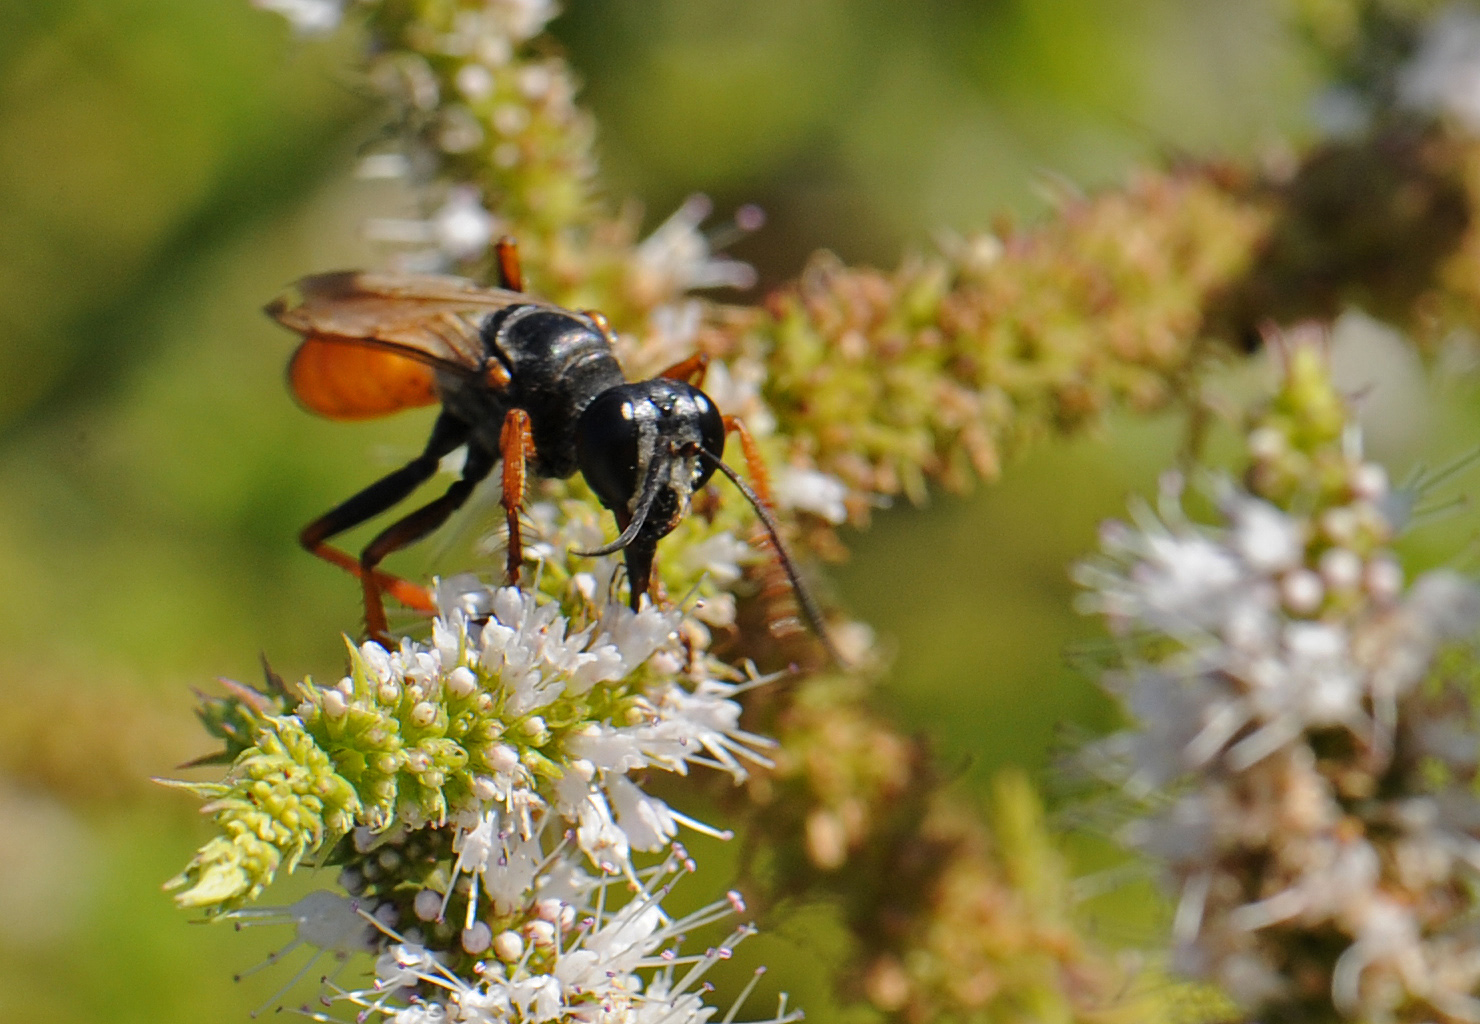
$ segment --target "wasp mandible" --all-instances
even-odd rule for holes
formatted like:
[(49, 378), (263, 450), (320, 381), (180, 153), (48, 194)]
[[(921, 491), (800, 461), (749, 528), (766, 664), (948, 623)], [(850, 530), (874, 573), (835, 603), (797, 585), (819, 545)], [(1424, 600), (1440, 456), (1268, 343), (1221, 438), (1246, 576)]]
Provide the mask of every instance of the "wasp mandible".
[[(374, 640), (389, 642), (382, 592), (414, 610), (436, 611), (427, 590), (378, 568), (386, 557), (435, 531), (466, 501), (477, 484), (502, 463), (502, 496), (508, 530), (507, 577), (517, 584), (522, 560), (519, 514), (529, 475), (564, 479), (578, 470), (618, 523), (619, 537), (585, 556), (624, 552), (633, 609), (651, 589), (656, 544), (687, 515), (693, 495), (718, 471), (732, 481), (758, 513), (808, 624), (832, 654), (820, 612), (802, 585), (769, 510), (763, 464), (748, 432), (700, 390), (706, 359), (693, 356), (649, 380), (627, 381), (613, 353), (611, 327), (600, 313), (572, 311), (525, 294), (516, 247), (506, 238), (495, 249), (502, 287), (491, 289), (457, 277), (339, 272), (305, 277), (286, 295), (265, 307), (271, 317), (304, 337), (288, 365), (288, 382), (299, 403), (311, 411), (340, 421), (373, 418), (408, 408), (442, 404), (423, 453), (306, 525), (298, 538), (306, 550), (356, 575), (362, 582), (367, 631)], [(440, 497), (397, 520), (374, 537), (357, 558), (328, 544), (329, 539), (390, 509), (432, 476), (444, 456), (466, 445), (462, 475)], [(752, 490), (722, 458), (726, 437), (737, 432), (757, 490)]]

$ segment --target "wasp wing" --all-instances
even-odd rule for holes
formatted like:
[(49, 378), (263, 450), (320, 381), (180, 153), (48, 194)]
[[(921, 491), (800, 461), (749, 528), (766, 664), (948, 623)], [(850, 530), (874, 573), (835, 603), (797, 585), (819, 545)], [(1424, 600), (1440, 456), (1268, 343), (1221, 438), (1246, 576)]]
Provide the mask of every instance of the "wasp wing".
[(550, 305), (518, 292), (483, 287), (458, 277), (429, 275), (399, 275), (356, 272), (336, 272), (303, 278), (286, 294), (265, 307), (268, 315), (304, 336), (321, 335), (403, 350), (408, 357), (442, 365), (451, 364), (474, 370), (482, 364), (484, 353), (475, 320), (484, 314), (518, 304)]
[(464, 279), (446, 276), (337, 272), (303, 278), (284, 296), (265, 307), (269, 316), (305, 337), (288, 368), (289, 385), (298, 401), (311, 411), (336, 419), (370, 418), (438, 401), (437, 371), (470, 376), (483, 366), (484, 346), (477, 326), (483, 315), (515, 304), (549, 305), (517, 292), (482, 287)]

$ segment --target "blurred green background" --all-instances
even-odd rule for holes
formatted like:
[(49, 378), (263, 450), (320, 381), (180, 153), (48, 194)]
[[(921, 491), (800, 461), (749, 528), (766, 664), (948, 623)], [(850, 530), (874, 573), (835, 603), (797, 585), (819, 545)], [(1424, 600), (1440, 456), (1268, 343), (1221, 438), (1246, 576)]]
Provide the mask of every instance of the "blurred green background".
[[(378, 126), (349, 69), (357, 39), (296, 40), (282, 20), (237, 0), (10, 0), (0, 2), (0, 608), (8, 643), (0, 651), (0, 1020), (241, 1021), (285, 976), (230, 980), (286, 937), (191, 925), (158, 890), (205, 835), (192, 800), (146, 781), (206, 749), (190, 715), (190, 687), (257, 675), (260, 652), (286, 675), (335, 676), (359, 612), (356, 587), (293, 543), (301, 524), (421, 445), (426, 415), (351, 427), (315, 420), (294, 407), (281, 383), (291, 339), (257, 312), (286, 283), (307, 272), (380, 261), (359, 227), (391, 199), (352, 177), (356, 149)], [(1136, 163), (1186, 153), (1251, 155), (1310, 136), (1305, 112), (1319, 80), (1274, 0), (573, 0), (553, 27), (585, 83), (613, 199), (637, 196), (655, 224), (692, 191), (709, 192), (720, 212), (758, 201), (771, 215), (765, 230), (732, 247), (773, 285), (793, 275), (816, 247), (887, 267), (938, 231), (982, 229), (1003, 213), (1028, 221), (1044, 213), (1043, 182), (1090, 187), (1120, 181)], [(1104, 730), (1109, 708), (1063, 661), (1064, 645), (1093, 631), (1073, 616), (1066, 565), (1091, 547), (1096, 522), (1148, 487), (1178, 441), (1172, 424), (1136, 422), (1019, 461), (997, 487), (882, 514), (832, 580), (839, 598), (879, 629), (897, 659), (884, 696), (975, 787), (1003, 764), (1024, 764), (1049, 783), (1062, 729)], [(1376, 450), (1400, 462), (1456, 455), (1476, 433), (1464, 387), (1418, 418), (1422, 373), (1389, 346), (1396, 392), (1377, 428)], [(828, 999), (783, 930), (761, 943), (813, 1020), (829, 1020)], [(430, 544), (399, 563), (412, 574), (445, 568)]]

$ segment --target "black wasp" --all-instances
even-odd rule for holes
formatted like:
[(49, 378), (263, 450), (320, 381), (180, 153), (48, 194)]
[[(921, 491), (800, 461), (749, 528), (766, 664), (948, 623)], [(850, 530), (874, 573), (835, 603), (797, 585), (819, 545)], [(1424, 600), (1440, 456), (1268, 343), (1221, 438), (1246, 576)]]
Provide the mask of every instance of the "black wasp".
[[(312, 412), (342, 420), (373, 418), (408, 408), (439, 403), (443, 406), (422, 454), (308, 524), (299, 535), (306, 550), (356, 575), (362, 581), (367, 631), (383, 643), (389, 635), (381, 593), (419, 611), (435, 611), (427, 591), (377, 568), (385, 557), (438, 529), (501, 460), (502, 498), (508, 525), (507, 578), (517, 583), (522, 557), (519, 516), (529, 474), (564, 479), (579, 469), (603, 505), (614, 513), (620, 533), (613, 542), (583, 556), (624, 552), (634, 610), (651, 587), (655, 546), (688, 512), (692, 496), (719, 470), (733, 482), (759, 514), (809, 625), (832, 652), (820, 615), (800, 583), (763, 496), (752, 491), (722, 459), (727, 433), (738, 432), (753, 475), (764, 494), (764, 471), (750, 436), (698, 387), (707, 361), (697, 355), (646, 381), (628, 382), (613, 353), (611, 328), (598, 312), (575, 312), (525, 295), (515, 245), (504, 239), (496, 249), (503, 288), (485, 288), (458, 277), (340, 272), (304, 277), (287, 295), (266, 307), (267, 314), (304, 337), (290, 362), (287, 378), (298, 401)], [(433, 475), (442, 457), (466, 445), (462, 474), (443, 495), (384, 528), (355, 558), (327, 543), (329, 539), (392, 508)]]

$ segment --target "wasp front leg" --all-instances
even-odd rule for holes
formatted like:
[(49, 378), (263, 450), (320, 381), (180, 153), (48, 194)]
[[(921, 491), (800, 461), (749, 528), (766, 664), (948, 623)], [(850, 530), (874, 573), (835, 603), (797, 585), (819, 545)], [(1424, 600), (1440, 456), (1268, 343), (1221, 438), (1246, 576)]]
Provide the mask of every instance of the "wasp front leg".
[(768, 473), (757, 444), (742, 422), (736, 417), (726, 416), (722, 418), (726, 434), (735, 433), (739, 437), (752, 484), (748, 488), (734, 470), (717, 458), (713, 460), (714, 466), (736, 486), (751, 504), (760, 520), (773, 551), (791, 589), (802, 617), (834, 661), (840, 665), (847, 665), (831, 639), (822, 612), (803, 583), (790, 555), (782, 541), (780, 525), (775, 517)]
[(510, 291), (524, 292), (524, 284), (521, 264), (516, 240), (510, 236), (504, 236), (497, 240), (495, 247), (495, 254), (500, 286)]
[(510, 585), (518, 583), (522, 562), (522, 544), (519, 515), (527, 491), (527, 466), (535, 454), (530, 417), (524, 409), (514, 408), (507, 413), (501, 430), (500, 447), (503, 462), (501, 503), (505, 511), (508, 530), (507, 563), (507, 578)]
[(697, 388), (702, 388), (710, 360), (709, 356), (703, 353), (695, 354), (667, 368), (658, 375), (662, 378), (683, 381)]
[(771, 492), (769, 474), (757, 443), (739, 418), (732, 416), (723, 416), (723, 423), (727, 435), (733, 433), (739, 438), (747, 468), (755, 493), (768, 510), (775, 508)]

